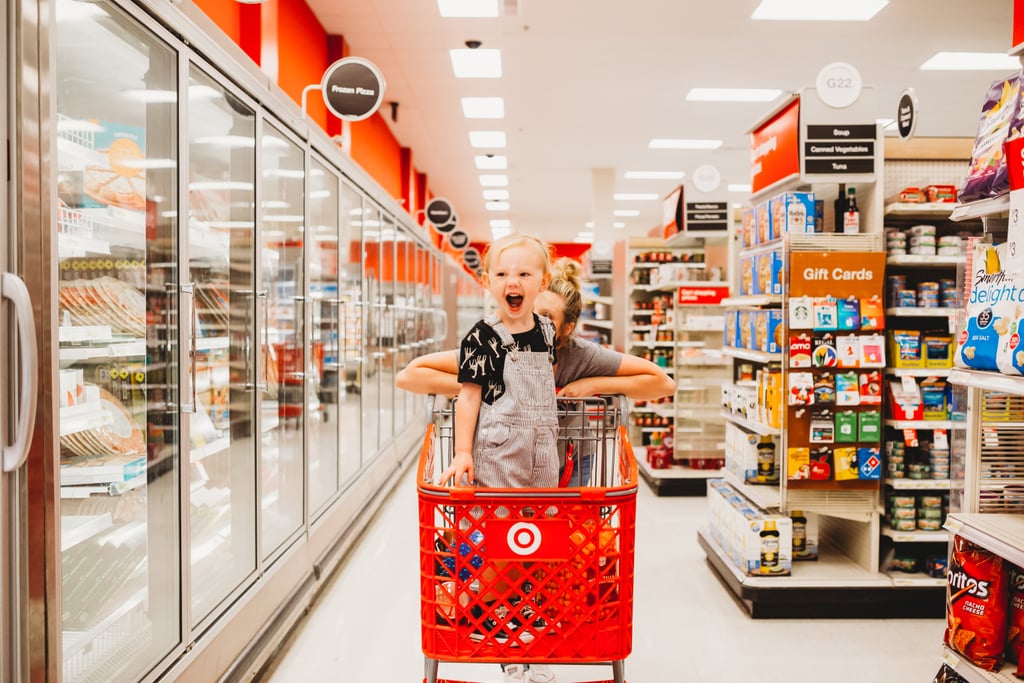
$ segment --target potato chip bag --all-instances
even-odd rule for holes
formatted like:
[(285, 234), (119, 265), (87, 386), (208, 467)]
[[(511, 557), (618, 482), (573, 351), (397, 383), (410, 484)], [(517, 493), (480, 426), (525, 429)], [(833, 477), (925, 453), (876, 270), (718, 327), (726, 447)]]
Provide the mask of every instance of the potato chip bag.
[(967, 658), (977, 666), (987, 670), (996, 670), (1002, 665), (1007, 629), (1007, 607), (1009, 584), (1008, 567), (1003, 558), (958, 536), (954, 536), (948, 574), (946, 609), (947, 625), (943, 639), (949, 647)]

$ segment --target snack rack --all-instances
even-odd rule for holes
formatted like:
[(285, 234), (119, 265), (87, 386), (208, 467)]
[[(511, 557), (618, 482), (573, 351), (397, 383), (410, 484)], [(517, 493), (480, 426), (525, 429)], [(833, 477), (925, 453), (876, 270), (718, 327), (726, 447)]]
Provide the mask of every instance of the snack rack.
[(437, 683), (439, 661), (592, 663), (611, 662), (615, 683), (624, 683), (624, 661), (632, 649), (633, 578), (637, 465), (622, 421), (621, 397), (600, 397), (584, 399), (559, 399), (559, 447), (594, 456), (590, 486), (549, 489), (479, 489), (441, 486), (434, 483), (452, 457), (454, 414), (449, 404), (436, 409), (425, 434), (417, 474), (419, 506), (422, 641), (426, 683)]

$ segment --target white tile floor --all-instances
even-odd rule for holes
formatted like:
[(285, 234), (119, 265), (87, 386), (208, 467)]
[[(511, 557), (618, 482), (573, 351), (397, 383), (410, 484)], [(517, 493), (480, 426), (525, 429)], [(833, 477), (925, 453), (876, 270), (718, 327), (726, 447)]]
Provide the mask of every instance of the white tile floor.
[[(928, 683), (939, 668), (944, 620), (751, 620), (709, 569), (694, 535), (707, 516), (704, 498), (657, 498), (641, 482), (638, 509), (634, 633), (634, 649), (626, 664), (626, 679), (632, 683), (731, 683), (742, 681), (805, 683), (887, 682)], [(344, 682), (349, 683), (410, 683), (423, 680), (423, 661), (420, 648), (416, 492), (411, 471), (393, 492), (366, 535), (263, 678), (264, 683)], [(502, 679), (496, 665), (441, 664), (440, 677), (463, 681), (498, 683)], [(611, 680), (611, 668), (557, 666), (558, 683)]]

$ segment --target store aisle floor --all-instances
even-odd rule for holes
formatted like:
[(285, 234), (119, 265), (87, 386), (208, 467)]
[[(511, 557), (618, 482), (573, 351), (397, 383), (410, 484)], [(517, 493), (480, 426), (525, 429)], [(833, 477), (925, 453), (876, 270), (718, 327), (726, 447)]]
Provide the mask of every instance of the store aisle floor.
[[(751, 620), (714, 576), (696, 542), (696, 531), (706, 520), (706, 501), (702, 498), (658, 498), (641, 482), (638, 506), (634, 639), (634, 649), (625, 666), (629, 683), (730, 683), (750, 681), (801, 683), (850, 683), (866, 681), (921, 683), (931, 681), (940, 664), (943, 620)], [(265, 683), (410, 683), (423, 680), (423, 659), (420, 651), (416, 492), (411, 471), (393, 492), (360, 543), (261, 680)], [(484, 683), (501, 683), (498, 666), (441, 664), (441, 677)], [(558, 683), (611, 679), (610, 667), (557, 666)]]

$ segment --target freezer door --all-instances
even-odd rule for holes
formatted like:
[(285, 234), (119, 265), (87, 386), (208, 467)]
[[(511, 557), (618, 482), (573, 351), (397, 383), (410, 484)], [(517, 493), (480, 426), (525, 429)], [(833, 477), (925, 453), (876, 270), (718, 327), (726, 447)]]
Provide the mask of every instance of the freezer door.
[(179, 195), (180, 57), (166, 36), (113, 3), (56, 0), (55, 75), (57, 125), (56, 174), (57, 192), (55, 288), (59, 375), (56, 379), (60, 470), (60, 612), (64, 682), (138, 679), (182, 642), (180, 591), (181, 579), (179, 373)]

